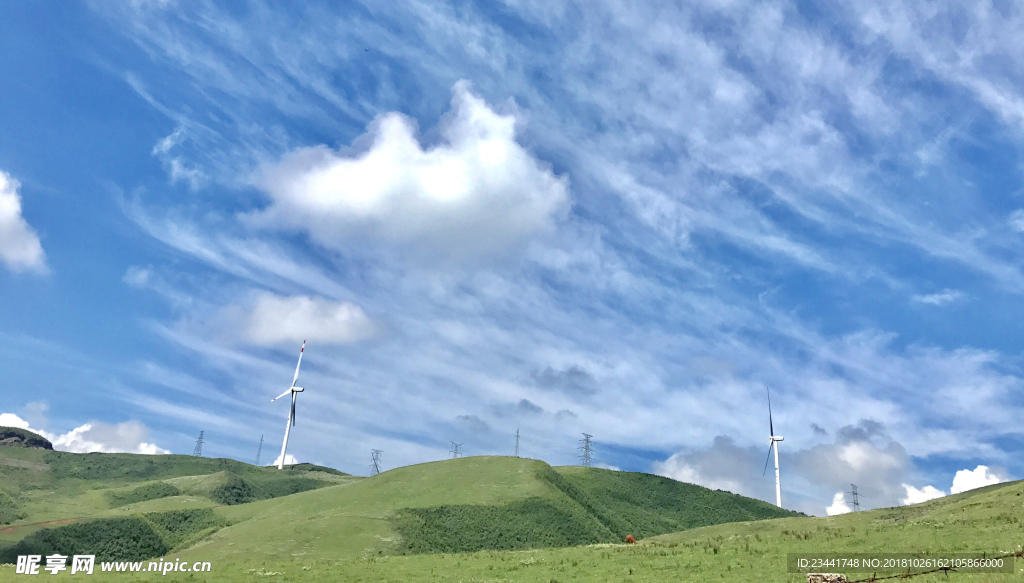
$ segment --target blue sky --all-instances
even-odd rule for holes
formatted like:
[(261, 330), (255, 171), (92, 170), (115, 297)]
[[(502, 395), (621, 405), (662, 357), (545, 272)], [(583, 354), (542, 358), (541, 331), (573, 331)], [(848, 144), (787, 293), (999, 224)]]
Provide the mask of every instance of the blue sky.
[(591, 433), (604, 466), (659, 473), (772, 501), (774, 481), (760, 474), (768, 444), (765, 387), (771, 386), (786, 506), (818, 515), (843, 511), (843, 492), (856, 482), (865, 507), (890, 506), (1024, 474), (1021, 452), (1024, 249), (1024, 71), (1018, 33), (1024, 14), (1009, 3), (858, 2), (849, 4), (721, 1), (693, 5), (537, 2), (230, 4), (140, 1), (6, 5), (0, 12), (0, 355), (3, 420), (46, 432), (67, 449), (191, 453), (196, 434), (205, 431), (207, 454), (253, 461), (262, 433), (265, 462), (277, 455), (288, 406), (267, 401), (287, 387), (302, 340), (308, 339), (290, 455), (365, 475), (373, 448), (382, 450), (385, 468), (446, 458), (453, 440), (469, 455), (512, 453), (517, 427), (523, 454), (555, 464), (575, 463), (580, 433)]

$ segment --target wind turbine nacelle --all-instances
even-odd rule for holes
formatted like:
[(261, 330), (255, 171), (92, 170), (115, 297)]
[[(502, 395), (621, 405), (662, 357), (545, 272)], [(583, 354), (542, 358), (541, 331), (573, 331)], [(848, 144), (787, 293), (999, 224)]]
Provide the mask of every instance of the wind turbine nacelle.
[(771, 441), (776, 442), (780, 442), (784, 440), (784, 437), (780, 436), (771, 436)]
[(294, 392), (302, 392), (304, 389), (301, 387), (292, 387), (291, 391), (292, 390)]

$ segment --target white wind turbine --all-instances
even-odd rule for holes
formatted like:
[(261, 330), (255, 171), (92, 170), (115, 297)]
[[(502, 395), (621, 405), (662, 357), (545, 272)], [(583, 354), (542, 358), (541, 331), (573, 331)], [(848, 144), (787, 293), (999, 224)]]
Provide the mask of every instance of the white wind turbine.
[(295, 411), (296, 395), (305, 389), (295, 386), (298, 376), (305, 344), (305, 339), (303, 342), (293, 380), (290, 388), (280, 395), (271, 400), (271, 403), (286, 395), (291, 394), (291, 402), (281, 454), (278, 465), (278, 469), (283, 469), (284, 465), (289, 436), (291, 427), (295, 425)]
[(778, 448), (778, 442), (783, 441), (783, 437), (774, 435), (771, 411), (770, 400), (770, 392), (766, 386), (766, 391), (768, 391), (769, 422), (770, 424), (770, 441), (768, 454), (763, 475), (766, 471), (770, 457), (774, 447), (775, 467), (776, 491), (776, 503), (778, 507), (782, 508), (781, 499), (781, 491), (779, 465)]

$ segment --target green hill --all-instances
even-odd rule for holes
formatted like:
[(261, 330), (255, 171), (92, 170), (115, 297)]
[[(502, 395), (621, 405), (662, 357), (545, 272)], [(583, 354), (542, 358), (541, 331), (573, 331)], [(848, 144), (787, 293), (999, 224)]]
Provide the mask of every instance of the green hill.
[[(1024, 518), (1024, 482), (1019, 481), (980, 489), (907, 507), (888, 508), (829, 517), (796, 517), (721, 524), (672, 533), (639, 541), (637, 545), (609, 544), (518, 551), (430, 554), (396, 557), (366, 557), (331, 561), (305, 556), (263, 563), (218, 563), (217, 577), (187, 579), (182, 573), (180, 581), (249, 581), (256, 575), (272, 573), (282, 580), (301, 582), (352, 581), (402, 581), (408, 583), (445, 583), (461, 581), (540, 583), (714, 582), (805, 583), (806, 573), (787, 573), (786, 553), (826, 552), (831, 553), (889, 552), (898, 553), (983, 552), (990, 554), (1021, 550), (1024, 539), (1020, 523)], [(938, 573), (912, 578), (913, 583), (995, 583), (1024, 581), (1024, 559), (1016, 558), (1013, 574)], [(846, 573), (850, 579), (869, 579), (872, 573)], [(880, 578), (894, 573), (877, 573)]]
[[(22, 554), (94, 552), (112, 560), (161, 555), (184, 561), (210, 561), (214, 572), (201, 574), (94, 573), (96, 580), (138, 581), (161, 580), (216, 581), (282, 580), (299, 581), (580, 581), (803, 581), (803, 575), (785, 573), (785, 554), (791, 552), (1001, 552), (1020, 548), (1023, 482), (1001, 484), (912, 506), (822, 518), (801, 516), (760, 501), (650, 475), (576, 467), (551, 467), (540, 461), (506, 457), (472, 457), (398, 468), (370, 478), (356, 478), (318, 467), (300, 467), (282, 472), (232, 461), (175, 456), (86, 455), (18, 448), (0, 451), (0, 507), (8, 506), (22, 516), (0, 531), (0, 562)], [(970, 581), (1024, 581), (1023, 571), (1013, 575), (955, 575)], [(626, 533), (641, 539), (637, 545), (621, 544)], [(930, 583), (940, 578), (925, 575), (914, 583)], [(319, 480), (319, 488), (307, 489), (305, 480)], [(12, 565), (0, 565), (0, 573), (13, 573)]]
[(330, 558), (387, 554), (404, 554), (536, 548), (622, 541), (627, 534), (650, 536), (708, 524), (796, 515), (763, 502), (651, 475), (577, 467), (553, 468), (540, 461), (509, 457), (481, 456), (401, 467), (357, 482), (217, 511), (234, 525), (223, 529), (199, 545), (181, 554), (191, 560), (240, 561), (254, 553), (271, 561), (293, 557)]
[(233, 460), (178, 455), (78, 454), (38, 448), (0, 447), (0, 527), (0, 548), (12, 545), (41, 529), (101, 518), (120, 518), (145, 512), (200, 509), (222, 505), (239, 504), (293, 494), (356, 479), (331, 469), (308, 465), (283, 471), (255, 466)]
[[(310, 466), (281, 472), (228, 460), (214, 460), (184, 456), (137, 456), (126, 454), (69, 454), (61, 452), (37, 452), (34, 459), (24, 452), (20, 457), (40, 467), (1, 466), (2, 483), (23, 515), (0, 540), (8, 549), (0, 558), (9, 558), (16, 549), (78, 549), (91, 532), (121, 559), (133, 558), (118, 549), (134, 548), (139, 553), (164, 553), (177, 548), (185, 558), (240, 561), (257, 554), (270, 560), (306, 556), (331, 559), (376, 554), (406, 554), (537, 548), (620, 541), (628, 534), (645, 537), (721, 522), (795, 515), (763, 502), (651, 475), (577, 467), (553, 468), (540, 461), (506, 457), (471, 457), (399, 468), (363, 480)], [(203, 513), (203, 528), (172, 537), (154, 526), (175, 512)], [(146, 545), (118, 545), (123, 537), (145, 538)], [(51, 506), (58, 497), (65, 500), (55, 508)], [(71, 520), (74, 525), (48, 524)]]

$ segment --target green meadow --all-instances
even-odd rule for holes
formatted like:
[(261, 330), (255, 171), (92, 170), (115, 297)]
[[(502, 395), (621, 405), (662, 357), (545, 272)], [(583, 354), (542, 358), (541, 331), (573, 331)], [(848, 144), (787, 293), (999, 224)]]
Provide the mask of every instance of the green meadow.
[[(0, 500), (7, 526), (0, 526), (0, 557), (49, 552), (94, 552), (123, 560), (145, 556), (180, 562), (210, 561), (212, 568), (208, 573), (102, 573), (99, 563), (87, 581), (421, 581), (425, 582), (712, 581), (805, 581), (805, 574), (785, 572), (787, 552), (1007, 552), (1024, 543), (1024, 484), (1015, 481), (915, 505), (823, 518), (800, 515), (757, 500), (645, 474), (576, 467), (553, 467), (536, 460), (491, 456), (463, 458), (398, 468), (366, 479), (308, 465), (281, 472), (234, 461), (180, 456), (138, 456), (127, 454), (71, 454), (34, 449), (0, 449)], [(913, 581), (1024, 581), (1023, 560), (1012, 574), (969, 574), (925, 575)], [(15, 577), (13, 564), (0, 565), (1, 577)], [(624, 545), (625, 534), (637, 536), (638, 544)], [(854, 580), (871, 574), (850, 574)]]

